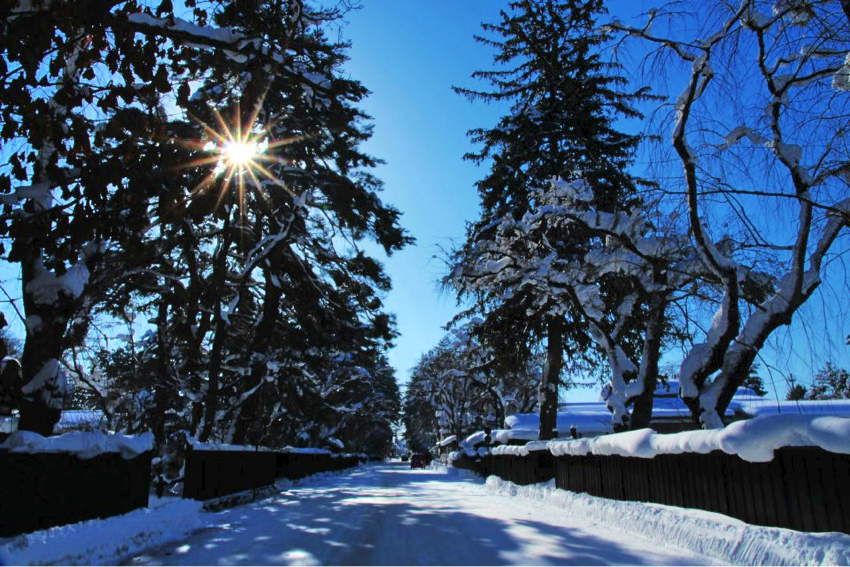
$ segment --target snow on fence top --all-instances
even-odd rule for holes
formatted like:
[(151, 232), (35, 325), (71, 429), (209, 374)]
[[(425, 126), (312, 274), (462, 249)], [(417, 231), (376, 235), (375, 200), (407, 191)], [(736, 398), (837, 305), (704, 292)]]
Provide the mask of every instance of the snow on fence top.
[(89, 459), (105, 453), (120, 453), (123, 458), (130, 459), (153, 449), (154, 437), (150, 432), (137, 436), (128, 436), (116, 434), (108, 434), (100, 431), (84, 432), (70, 432), (59, 436), (45, 437), (31, 431), (17, 431), (9, 436), (0, 446), (0, 450), (5, 450), (17, 453), (70, 453), (81, 459)]
[(456, 435), (452, 435), (448, 437), (439, 442), (438, 445), (440, 447), (444, 447), (456, 441), (457, 440), (457, 436)]
[(723, 429), (694, 431), (663, 435), (647, 429), (587, 439), (571, 440), (556, 440), (548, 442), (548, 448), (554, 456), (575, 455), (615, 455), (631, 457), (652, 458), (659, 454), (706, 453), (719, 450), (751, 462), (768, 462), (772, 460), (776, 449), (792, 446), (814, 446), (836, 453), (850, 454), (850, 418), (809, 415), (766, 415), (747, 420), (734, 422)]
[(493, 448), (490, 453), (497, 456), (503, 455), (526, 456), (533, 452), (544, 451), (548, 449), (548, 441), (532, 441), (523, 446), (513, 446), (505, 445)]

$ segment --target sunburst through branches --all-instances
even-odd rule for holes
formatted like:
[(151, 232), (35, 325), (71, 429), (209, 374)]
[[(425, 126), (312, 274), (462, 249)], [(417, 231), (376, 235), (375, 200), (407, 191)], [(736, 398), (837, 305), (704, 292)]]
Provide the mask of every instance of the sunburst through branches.
[(278, 163), (286, 164), (287, 161), (274, 153), (275, 148), (301, 140), (302, 136), (276, 140), (270, 140), (271, 129), (277, 121), (264, 125), (258, 124), (257, 120), (262, 107), (261, 101), (246, 122), (242, 121), (240, 109), (238, 104), (229, 125), (218, 110), (213, 111), (216, 123), (215, 128), (193, 117), (204, 129), (205, 138), (199, 142), (187, 143), (190, 148), (211, 154), (188, 163), (185, 167), (193, 167), (215, 164), (214, 168), (192, 191), (193, 195), (218, 185), (218, 193), (215, 205), (217, 210), (230, 190), (236, 188), (239, 210), (244, 213), (247, 191), (252, 190), (263, 199), (267, 200), (263, 187), (266, 182), (282, 187), (295, 197), (283, 181), (276, 176), (269, 168), (269, 164)]

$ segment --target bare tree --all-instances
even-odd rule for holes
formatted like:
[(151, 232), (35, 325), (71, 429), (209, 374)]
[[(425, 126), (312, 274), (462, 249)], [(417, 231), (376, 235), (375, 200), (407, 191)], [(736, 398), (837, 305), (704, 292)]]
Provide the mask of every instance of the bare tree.
[[(649, 13), (649, 21), (642, 29), (613, 22), (611, 27), (629, 37), (638, 37), (649, 50), (648, 60), (673, 72), (681, 62), (685, 70), (670, 82), (684, 85), (673, 107), (674, 117), (669, 149), (684, 171), (677, 179), (684, 194), (691, 240), (710, 277), (721, 283), (723, 292), (703, 342), (691, 346), (680, 367), (680, 394), (696, 419), (706, 428), (722, 427), (722, 415), (769, 335), (790, 320), (820, 285), (823, 260), (847, 224), (850, 201), (847, 197), (850, 163), (847, 141), (850, 94), (850, 22), (838, 2), (799, 0), (673, 3)], [(776, 287), (750, 309), (743, 303), (740, 283), (751, 266), (762, 266), (776, 277)], [(717, 239), (718, 229), (728, 233)]]

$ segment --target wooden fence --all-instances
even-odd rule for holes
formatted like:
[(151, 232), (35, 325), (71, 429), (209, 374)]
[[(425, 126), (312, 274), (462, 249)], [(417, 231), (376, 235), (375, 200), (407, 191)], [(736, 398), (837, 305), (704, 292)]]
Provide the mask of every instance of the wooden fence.
[(0, 455), (0, 536), (9, 536), (87, 520), (123, 514), (148, 505), (151, 462), (151, 453), (147, 452), (130, 459), (124, 459), (119, 453), (105, 453), (89, 459), (81, 459), (69, 453), (17, 453), (3, 451)]
[(546, 482), (554, 478), (554, 457), (547, 451), (530, 452), (527, 456), (503, 455), (491, 457), (492, 461), (492, 474), (515, 484), (524, 486), (541, 482)]
[(751, 463), (719, 451), (706, 454), (659, 455), (652, 459), (612, 456), (565, 456), (555, 458), (557, 487), (612, 499), (649, 502), (718, 512), (752, 524), (815, 532), (833, 531), (850, 533), (850, 455), (836, 454), (812, 447), (788, 447), (778, 451), (770, 463)]
[(777, 451), (775, 459), (768, 463), (751, 463), (719, 451), (706, 454), (659, 455), (651, 459), (631, 457), (586, 455), (542, 458), (538, 452), (522, 457), (509, 455), (478, 457), (462, 456), (451, 464), (456, 467), (471, 470), (484, 477), (492, 474), (521, 486), (551, 479), (552, 469), (546, 466), (553, 461), (557, 488), (618, 500), (648, 502), (716, 512), (739, 519), (751, 524), (813, 532), (850, 532), (850, 455), (831, 453), (815, 447), (789, 447)]
[(279, 452), (250, 450), (242, 451), (198, 450), (190, 448), (187, 453), (183, 492), (183, 497), (199, 500), (206, 500), (274, 484), (276, 478), (297, 479), (323, 472), (336, 471), (355, 466), (364, 459), (349, 455), (335, 455), (324, 453), (304, 453), (283, 451)]

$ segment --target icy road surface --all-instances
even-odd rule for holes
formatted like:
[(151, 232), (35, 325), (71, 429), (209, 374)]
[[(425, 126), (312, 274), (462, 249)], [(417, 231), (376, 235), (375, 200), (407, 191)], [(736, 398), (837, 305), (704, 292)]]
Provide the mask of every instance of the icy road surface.
[(479, 483), (437, 470), (410, 470), (408, 463), (389, 463), (363, 468), (292, 488), (266, 500), (209, 515), (208, 526), (184, 540), (154, 549), (132, 559), (130, 565), (211, 565), (246, 564), (299, 565), (499, 565), (527, 564), (544, 565), (607, 565), (611, 564), (654, 565), (696, 565), (714, 563), (710, 558), (700, 558), (686, 552), (661, 548), (633, 536), (626, 536), (603, 525), (595, 525), (581, 517), (570, 516), (567, 511), (490, 492)]

